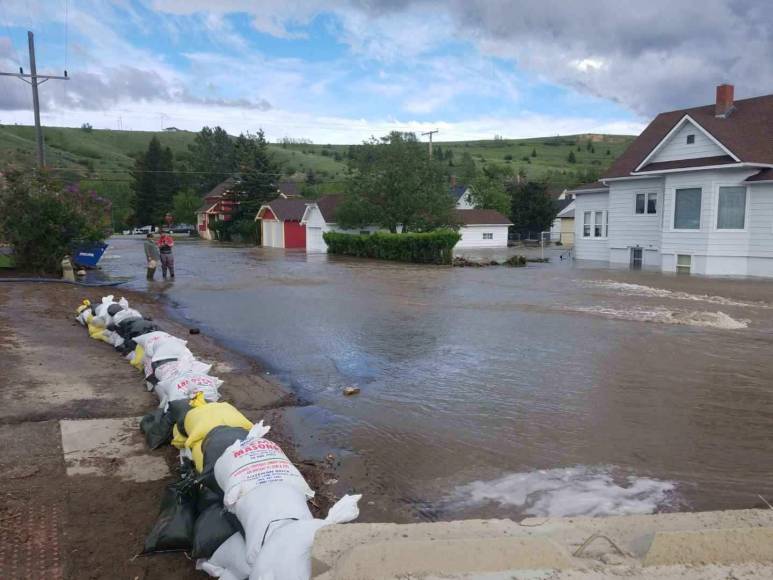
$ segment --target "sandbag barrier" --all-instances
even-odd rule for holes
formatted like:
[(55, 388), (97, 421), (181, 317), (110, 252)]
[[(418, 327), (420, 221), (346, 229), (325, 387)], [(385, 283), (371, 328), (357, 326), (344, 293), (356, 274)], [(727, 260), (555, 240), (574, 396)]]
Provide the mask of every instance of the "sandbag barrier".
[(87, 329), (90, 337), (110, 344), (143, 374), (145, 387), (158, 396), (160, 405), (141, 419), (139, 426), (152, 450), (170, 443), (180, 451), (181, 477), (165, 489), (156, 523), (146, 538), (143, 554), (183, 550), (195, 559), (197, 569), (224, 580), (308, 580), (311, 575), (311, 549), (316, 531), (323, 526), (356, 520), (360, 495), (346, 495), (331, 507), (325, 519), (314, 519), (307, 504), (315, 495), (301, 474), (277, 444), (265, 437), (271, 428), (261, 421), (255, 425), (228, 402), (221, 401), (219, 389), (224, 382), (211, 374), (212, 365), (198, 360), (187, 347), (187, 342), (163, 331), (122, 298), (116, 302), (111, 294), (95, 305), (86, 300), (78, 307), (76, 319)]

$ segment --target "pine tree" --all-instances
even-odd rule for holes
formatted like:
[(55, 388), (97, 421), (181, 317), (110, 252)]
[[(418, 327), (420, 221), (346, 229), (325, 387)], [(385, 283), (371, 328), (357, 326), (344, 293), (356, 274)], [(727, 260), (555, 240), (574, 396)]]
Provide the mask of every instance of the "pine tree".
[(159, 139), (154, 136), (149, 143), (147, 151), (139, 156), (135, 162), (135, 166), (131, 173), (133, 181), (131, 185), (134, 195), (133, 205), (136, 223), (141, 226), (158, 224), (165, 213), (173, 208), (173, 197), (177, 187), (176, 177), (174, 173), (174, 162), (171, 148), (162, 148)]
[(234, 140), (220, 127), (211, 128), (205, 126), (196, 136), (193, 143), (188, 146), (190, 159), (188, 168), (194, 173), (190, 184), (194, 191), (200, 194), (204, 194), (232, 175), (236, 168), (235, 147)]
[(531, 157), (537, 157), (536, 147), (535, 149), (534, 147), (531, 153)]
[(575, 151), (570, 151), (569, 156), (568, 154), (567, 160), (568, 162), (573, 164), (576, 163), (576, 158), (574, 152)]
[(240, 214), (254, 218), (260, 206), (276, 197), (277, 185), (281, 171), (281, 166), (269, 151), (263, 131), (259, 130), (257, 134), (242, 134), (236, 139), (235, 154), (241, 179), (239, 187), (240, 195)]

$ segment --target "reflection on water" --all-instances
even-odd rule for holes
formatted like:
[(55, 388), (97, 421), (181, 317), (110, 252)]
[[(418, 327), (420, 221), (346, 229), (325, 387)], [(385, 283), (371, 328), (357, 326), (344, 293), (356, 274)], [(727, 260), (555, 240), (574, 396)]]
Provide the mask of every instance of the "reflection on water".
[[(669, 508), (712, 509), (756, 506), (758, 493), (770, 493), (771, 425), (773, 406), (771, 347), (773, 343), (773, 282), (698, 278), (582, 267), (565, 262), (522, 268), (441, 268), (306, 255), (302, 252), (221, 246), (200, 242), (176, 243), (177, 281), (150, 283), (151, 291), (162, 293), (199, 326), (267, 364), (314, 405), (289, 412), (288, 419), (297, 426), (307, 453), (323, 453), (334, 447), (342, 461), (339, 486), (366, 493), (364, 518), (425, 519), (477, 516), (518, 516), (530, 513), (615, 513)], [(103, 267), (113, 275), (135, 275), (134, 287), (145, 289), (141, 240), (114, 240)], [(355, 384), (363, 390), (357, 397), (342, 397), (342, 387)]]

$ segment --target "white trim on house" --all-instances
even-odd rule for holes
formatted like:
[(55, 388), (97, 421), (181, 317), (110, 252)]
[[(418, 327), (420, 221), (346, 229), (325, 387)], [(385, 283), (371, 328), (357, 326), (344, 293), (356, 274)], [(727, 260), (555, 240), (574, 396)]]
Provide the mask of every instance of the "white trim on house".
[(633, 173), (637, 173), (643, 167), (670, 141), (671, 137), (681, 129), (683, 125), (689, 122), (704, 134), (710, 140), (724, 151), (737, 162), (741, 160), (729, 149), (719, 141), (709, 132), (693, 119), (689, 114), (685, 114), (682, 118), (650, 152), (638, 166), (634, 169)]

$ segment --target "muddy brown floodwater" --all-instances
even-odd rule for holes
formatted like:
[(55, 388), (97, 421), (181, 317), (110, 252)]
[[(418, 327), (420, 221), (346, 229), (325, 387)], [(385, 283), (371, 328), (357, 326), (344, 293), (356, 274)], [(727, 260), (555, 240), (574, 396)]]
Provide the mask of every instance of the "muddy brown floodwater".
[[(143, 280), (141, 240), (114, 239), (102, 265), (108, 274), (135, 276), (129, 286), (163, 296), (177, 314), (234, 348), (260, 360), (310, 404), (287, 413), (303, 453), (316, 458), (332, 451), (340, 462), (336, 491), (355, 489), (365, 494), (363, 519), (405, 521), (497, 516), (645, 513), (658, 510), (747, 508), (761, 504), (757, 494), (773, 496), (773, 383), (773, 281), (668, 276), (655, 272), (613, 271), (601, 265), (583, 266), (566, 261), (519, 268), (444, 268), (345, 259), (280, 250), (231, 247), (201, 242), (180, 242), (176, 246), (177, 279), (172, 283)], [(345, 398), (341, 390), (350, 384), (361, 388), (360, 394)]]

